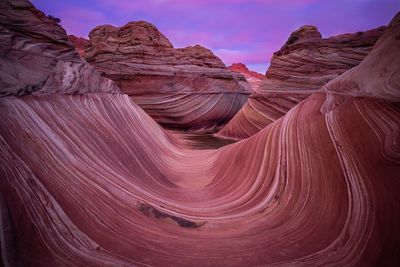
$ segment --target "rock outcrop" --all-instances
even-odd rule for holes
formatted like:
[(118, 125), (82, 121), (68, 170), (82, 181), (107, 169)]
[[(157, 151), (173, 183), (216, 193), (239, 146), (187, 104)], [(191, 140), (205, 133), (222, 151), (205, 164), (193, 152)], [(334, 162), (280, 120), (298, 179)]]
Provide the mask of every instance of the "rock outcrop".
[(241, 139), (246, 138), (258, 132), (272, 122), (286, 114), (290, 109), (319, 89), (325, 84), (349, 69), (357, 65), (364, 59), (383, 32), (386, 27), (381, 27), (364, 32), (359, 32), (352, 34), (344, 34), (324, 39), (315, 26), (304, 26), (291, 34), (289, 38), (282, 48), (273, 55), (270, 66), (258, 90), (250, 96), (248, 101), (229, 123), (219, 131), (218, 135), (235, 139)]
[[(58, 20), (51, 16), (47, 16), (42, 12), (34, 8), (31, 3), (21, 0), (13, 1), (5, 0), (0, 2), (0, 96), (52, 93), (64, 93), (68, 94), (92, 92), (121, 92), (113, 83), (101, 77), (99, 73), (92, 67), (84, 62), (79, 56), (71, 42), (69, 42), (64, 29), (58, 24)], [(80, 76), (85, 79), (76, 79)]]
[(247, 66), (242, 63), (234, 63), (228, 67), (230, 70), (244, 74), (246, 74), (255, 78), (259, 79), (263, 79), (264, 77), (265, 76), (261, 74), (254, 71), (250, 71), (247, 67)]
[(74, 36), (75, 35), (68, 35), (68, 38), (71, 43), (73, 43), (74, 46), (76, 50), (79, 54), (79, 55), (83, 57), (85, 53), (85, 50), (88, 45), (89, 41), (86, 38)]
[[(291, 109), (288, 113), (248, 139), (214, 150), (191, 150), (183, 147), (125, 94), (94, 93), (81, 95), (49, 94), (30, 95), (22, 97), (10, 96), (0, 98), (0, 241), (2, 266), (273, 266), (398, 266), (400, 262), (398, 227), (400, 223), (400, 146), (399, 142), (400, 116), (400, 63), (399, 14), (394, 19), (383, 36), (361, 65), (339, 77)], [(87, 77), (71, 72), (70, 79), (82, 80)], [(30, 39), (40, 38), (41, 34), (32, 34)], [(25, 16), (15, 11), (21, 19)]]
[(89, 33), (90, 40), (85, 55), (86, 60), (106, 77), (112, 79), (118, 84), (122, 91), (132, 97), (135, 102), (160, 124), (167, 127), (190, 130), (215, 131), (231, 119), (246, 101), (250, 92), (243, 84), (247, 81), (243, 76), (227, 69), (221, 60), (209, 50), (198, 45), (175, 49), (169, 40), (152, 24), (142, 21), (128, 23), (122, 27), (115, 27), (108, 25), (98, 26)]
[(247, 66), (242, 63), (233, 63), (232, 65), (228, 67), (230, 70), (243, 74), (246, 79), (250, 85), (250, 86), (253, 91), (257, 91), (258, 87), (259, 87), (261, 82), (264, 77), (265, 76), (261, 74), (253, 71), (250, 71), (247, 67)]

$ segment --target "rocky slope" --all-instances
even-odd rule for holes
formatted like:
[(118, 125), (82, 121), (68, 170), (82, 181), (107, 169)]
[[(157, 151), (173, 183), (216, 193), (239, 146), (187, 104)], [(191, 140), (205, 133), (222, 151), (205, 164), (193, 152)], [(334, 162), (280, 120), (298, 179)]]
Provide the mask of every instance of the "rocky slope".
[[(10, 96), (0, 98), (0, 230), (1, 262), (3, 266), (291, 266), (398, 266), (400, 262), (398, 227), (400, 223), (400, 183), (398, 176), (400, 169), (400, 63), (400, 13), (395, 18), (373, 50), (361, 64), (328, 84), (292, 109), (288, 113), (248, 139), (214, 150), (192, 150), (181, 147), (175, 137), (166, 132), (125, 94), (94, 93), (81, 95), (50, 94), (30, 95), (24, 97)], [(82, 80), (86, 78), (74, 72), (68, 74), (70, 79)], [(19, 13), (13, 5), (11, 9), (22, 20), (28, 13)], [(30, 36), (32, 41), (41, 34)], [(26, 53), (35, 47), (27, 46)]]
[(231, 119), (246, 101), (249, 94), (248, 85), (244, 77), (227, 69), (220, 59), (209, 50), (198, 45), (175, 49), (169, 40), (152, 24), (142, 21), (128, 23), (120, 28), (107, 25), (98, 26), (89, 33), (90, 40), (85, 55), (86, 60), (106, 77), (116, 81), (122, 91), (132, 97), (134, 101), (159, 123), (165, 127), (192, 130), (215, 131)]
[(242, 63), (233, 63), (232, 65), (228, 67), (231, 70), (235, 72), (241, 73), (246, 79), (250, 85), (250, 86), (253, 91), (257, 91), (258, 87), (259, 87), (261, 82), (264, 77), (265, 76), (261, 74), (253, 71), (250, 71), (247, 67), (247, 66)]
[(380, 27), (369, 31), (340, 35), (323, 39), (315, 26), (304, 26), (292, 33), (282, 48), (273, 55), (270, 66), (257, 92), (252, 94), (248, 101), (229, 123), (220, 131), (218, 135), (235, 139), (241, 139), (249, 137), (259, 131), (272, 122), (286, 114), (290, 109), (331, 80), (337, 77), (347, 70), (357, 65), (364, 59), (383, 32), (386, 27)]
[[(36, 9), (27, 1), (17, 0), (19, 1), (0, 1), (0, 8), (0, 96), (52, 93), (64, 93), (68, 94), (92, 92), (120, 92), (115, 84), (101, 77), (95, 69), (83, 61), (76, 52), (73, 45), (68, 40), (65, 30), (60, 27), (55, 19)], [(80, 76), (84, 79), (76, 79)]]

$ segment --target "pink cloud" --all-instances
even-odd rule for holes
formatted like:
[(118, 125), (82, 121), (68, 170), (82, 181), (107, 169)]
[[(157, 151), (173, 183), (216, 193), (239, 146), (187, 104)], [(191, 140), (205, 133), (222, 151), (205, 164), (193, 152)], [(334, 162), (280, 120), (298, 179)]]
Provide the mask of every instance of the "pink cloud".
[(145, 0), (85, 0), (51, 1), (32, 0), (34, 4), (47, 13), (61, 18), (63, 27), (70, 33), (81, 36), (87, 36), (90, 30), (100, 24), (111, 24), (119, 27), (130, 21), (145, 20), (154, 24), (177, 47), (199, 44), (213, 50), (227, 65), (237, 61), (256, 66), (263, 66), (268, 63), (274, 51), (278, 50), (287, 39), (292, 31), (305, 24), (311, 24), (316, 25), (325, 37), (338, 33), (362, 31), (388, 23), (390, 19), (400, 8), (400, 2), (396, 0), (379, 0), (357, 1), (337, 0), (333, 1), (313, 0)]

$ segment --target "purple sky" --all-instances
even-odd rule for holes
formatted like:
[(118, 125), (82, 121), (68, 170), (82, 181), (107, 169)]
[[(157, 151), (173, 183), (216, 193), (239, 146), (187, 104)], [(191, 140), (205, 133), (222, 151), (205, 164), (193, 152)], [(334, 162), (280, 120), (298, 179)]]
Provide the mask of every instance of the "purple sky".
[(90, 30), (99, 24), (109, 24), (122, 27), (127, 21), (144, 20), (152, 23), (177, 47), (184, 47), (190, 45), (200, 44), (210, 49), (228, 65), (235, 62), (243, 62), (251, 69), (261, 73), (265, 73), (273, 52), (279, 50), (292, 31), (303, 25), (308, 24), (316, 25), (324, 37), (345, 33), (366, 30), (389, 23), (391, 19), (400, 9), (400, 0), (394, 0), (80, 0), (57, 1), (40, 0), (32, 0), (33, 4), (47, 14), (61, 18), (61, 23), (68, 33), (83, 37), (87, 37)]

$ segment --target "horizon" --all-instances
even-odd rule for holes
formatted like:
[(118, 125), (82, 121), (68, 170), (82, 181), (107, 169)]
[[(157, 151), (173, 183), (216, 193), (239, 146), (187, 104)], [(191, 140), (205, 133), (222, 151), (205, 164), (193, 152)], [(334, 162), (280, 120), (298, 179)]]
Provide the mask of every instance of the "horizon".
[(60, 18), (62, 27), (70, 34), (80, 37), (88, 38), (89, 31), (100, 24), (109, 24), (120, 27), (130, 21), (136, 21), (143, 20), (154, 24), (162, 34), (166, 36), (176, 48), (199, 44), (209, 49), (228, 66), (234, 63), (243, 63), (251, 70), (263, 74), (267, 71), (273, 52), (278, 51), (286, 41), (291, 33), (303, 25), (315, 25), (324, 38), (340, 34), (364, 31), (388, 24), (393, 16), (400, 10), (400, 1), (390, 0), (360, 0), (349, 3), (343, 0), (337, 1), (305, 0), (296, 1), (288, 0), (239, 0), (235, 1), (217, 0), (192, 0), (188, 1), (178, 0), (165, 0), (133, 1), (125, 0), (114, 2), (110, 0), (74, 0), (66, 2), (47, 2), (39, 0), (33, 0), (32, 3), (46, 14)]

